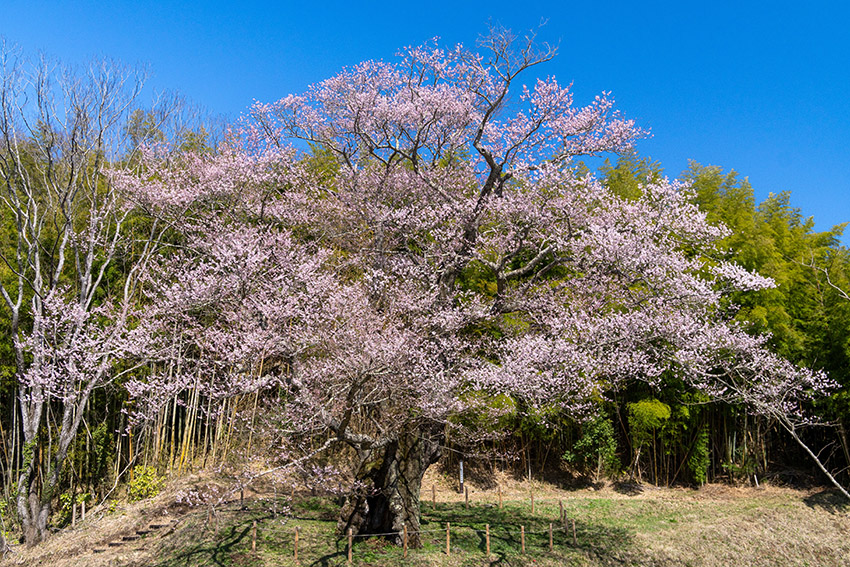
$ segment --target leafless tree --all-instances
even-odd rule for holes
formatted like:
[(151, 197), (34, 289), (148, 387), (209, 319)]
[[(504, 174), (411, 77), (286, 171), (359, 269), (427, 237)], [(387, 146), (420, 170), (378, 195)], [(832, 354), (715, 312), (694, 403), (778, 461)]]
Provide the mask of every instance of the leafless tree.
[[(51, 505), (67, 453), (79, 427), (92, 390), (115, 378), (111, 361), (119, 342), (137, 272), (144, 262), (134, 265), (119, 286), (110, 283), (109, 270), (121, 257), (145, 258), (153, 248), (155, 230), (138, 240), (132, 239), (126, 225), (130, 214), (104, 172), (128, 147), (127, 119), (139, 97), (146, 78), (144, 70), (123, 66), (111, 60), (96, 60), (84, 68), (64, 67), (43, 57), (33, 63), (5, 43), (0, 44), (0, 215), (9, 229), (0, 238), (0, 263), (7, 275), (0, 279), (0, 295), (9, 314), (18, 388), (17, 399), (23, 436), (23, 466), (17, 471), (17, 509), (28, 545), (44, 539)], [(106, 306), (114, 306), (108, 315), (98, 311)], [(50, 413), (57, 422), (45, 428)]]

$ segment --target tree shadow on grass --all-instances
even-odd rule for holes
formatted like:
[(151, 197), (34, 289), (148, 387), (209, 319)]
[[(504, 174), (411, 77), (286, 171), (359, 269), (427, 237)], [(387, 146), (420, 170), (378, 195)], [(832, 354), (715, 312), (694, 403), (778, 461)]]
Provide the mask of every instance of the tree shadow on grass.
[[(535, 560), (546, 557), (565, 564), (575, 563), (581, 556), (594, 558), (596, 562), (605, 565), (619, 565), (629, 558), (638, 556), (633, 534), (630, 530), (580, 520), (575, 522), (575, 541), (571, 522), (563, 523), (558, 520), (556, 508), (553, 514), (551, 509), (531, 514), (527, 507), (508, 503), (501, 509), (493, 505), (471, 505), (467, 508), (461, 504), (441, 503), (434, 507), (423, 503), (421, 528), (424, 546), (422, 550), (410, 549), (406, 559), (402, 559), (401, 550), (379, 538), (356, 540), (353, 549), (355, 564), (422, 566), (429, 565), (435, 557), (445, 554), (446, 522), (451, 525), (451, 556), (462, 556), (462, 565), (483, 564), (505, 567), (534, 564)], [(315, 567), (328, 567), (344, 564), (347, 554), (346, 538), (337, 538), (335, 550), (303, 559), (303, 564)], [(487, 544), (486, 527), (489, 523), (490, 557), (486, 558)], [(549, 552), (549, 526), (551, 522), (552, 528), (553, 551)], [(522, 527), (524, 528), (525, 554), (522, 553)]]
[[(485, 564), (502, 566), (533, 565), (535, 559), (549, 558), (561, 565), (590, 560), (595, 565), (647, 564), (636, 544), (633, 531), (619, 526), (615, 527), (576, 519), (574, 540), (572, 521), (558, 521), (558, 507), (542, 503), (534, 515), (526, 504), (507, 502), (501, 509), (491, 504), (471, 504), (468, 508), (456, 503), (440, 503), (435, 507), (423, 502), (422, 523), (424, 550), (411, 550), (405, 560), (400, 549), (379, 538), (357, 539), (354, 546), (355, 563), (367, 565), (384, 565), (427, 566), (434, 557), (444, 553), (446, 522), (450, 523), (452, 555), (462, 556), (462, 564)], [(272, 528), (273, 515), (255, 510), (229, 518), (214, 536), (209, 527), (203, 530), (201, 517), (188, 522), (158, 552), (159, 560), (152, 564), (162, 567), (207, 565), (216, 567), (258, 565), (272, 553), (287, 558), (292, 557), (291, 526), (287, 526), (286, 535), (278, 528)], [(329, 567), (345, 564), (347, 555), (347, 540), (336, 536), (332, 522), (327, 522), (327, 534), (322, 518), (304, 537), (299, 553), (302, 566)], [(262, 556), (258, 557), (249, 552), (252, 534), (252, 523), (256, 519), (262, 533), (257, 539)], [(299, 510), (303, 516), (326, 515), (323, 507), (309, 506), (320, 510)], [(489, 523), (490, 557), (486, 558), (486, 527)], [(549, 551), (549, 523), (552, 527), (553, 551)], [(526, 554), (522, 553), (521, 525), (524, 529)]]
[[(185, 540), (196, 535), (190, 532), (182, 537), (178, 534), (168, 542), (172, 548), (180, 546), (181, 550), (176, 553), (169, 553), (169, 549), (162, 549), (159, 553), (160, 557), (167, 556), (165, 560), (153, 564), (162, 567), (168, 567), (204, 565), (211, 565), (224, 567), (232, 565), (232, 559), (238, 549), (244, 546), (244, 542), (251, 538), (252, 521), (257, 518), (251, 518), (229, 526), (223, 530), (219, 531), (212, 541), (199, 541), (193, 545)], [(191, 526), (187, 526), (183, 531), (190, 530)]]
[[(203, 523), (202, 515), (198, 515), (161, 544), (157, 552), (158, 559), (151, 564), (157, 567), (208, 566), (222, 567), (263, 565), (263, 557), (250, 552), (252, 538), (253, 522), (257, 522), (259, 532), (257, 539), (258, 553), (292, 559), (293, 547), (291, 528), (282, 529), (274, 524), (277, 516), (268, 509), (268, 503), (264, 501), (251, 501), (243, 508), (224, 515), (221, 520), (223, 526), (216, 531)], [(329, 505), (319, 498), (305, 500), (294, 507), (294, 514), (286, 517), (287, 521), (299, 520), (303, 522), (328, 522), (328, 532), (319, 536), (321, 543), (317, 544), (315, 534), (310, 535), (302, 528), (299, 550), (300, 564), (307, 566), (328, 567), (344, 564), (346, 556), (345, 542), (334, 533), (335, 523), (328, 521)]]
[[(575, 521), (575, 538), (572, 521), (560, 522), (556, 509), (540, 510), (533, 515), (526, 506), (517, 506), (508, 502), (502, 509), (492, 505), (471, 505), (467, 508), (461, 505), (450, 504), (438, 505), (423, 511), (422, 530), (445, 529), (447, 522), (451, 524), (452, 548), (480, 554), (486, 554), (486, 527), (489, 523), (491, 560), (491, 565), (514, 565), (521, 561), (523, 530), (527, 557), (553, 554), (557, 557), (581, 555), (591, 555), (603, 558), (609, 557), (616, 563), (622, 553), (635, 547), (634, 534), (625, 528), (608, 526), (582, 520)], [(552, 529), (553, 552), (549, 552), (549, 529), (551, 523)], [(444, 542), (445, 536), (443, 530), (441, 538)]]
[(820, 508), (832, 514), (846, 513), (850, 507), (850, 501), (836, 489), (825, 489), (823, 490), (804, 498), (804, 502), (810, 507), (815, 508)]

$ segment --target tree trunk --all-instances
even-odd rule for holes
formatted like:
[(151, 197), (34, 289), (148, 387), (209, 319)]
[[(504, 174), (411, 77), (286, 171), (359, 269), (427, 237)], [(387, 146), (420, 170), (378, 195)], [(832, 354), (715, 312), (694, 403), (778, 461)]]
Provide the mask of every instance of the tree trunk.
[[(50, 501), (44, 501), (37, 493), (34, 486), (28, 497), (24, 496), (18, 496), (18, 511), (21, 517), (23, 536), (27, 546), (33, 546), (45, 540), (48, 534), (47, 527), (47, 523), (51, 509)], [(22, 510), (26, 512), (21, 515)]]
[(342, 509), (338, 525), (339, 533), (347, 533), (350, 528), (354, 534), (382, 534), (397, 545), (403, 544), (401, 534), (406, 523), (409, 536), (407, 545), (418, 548), (422, 546), (420, 535), (420, 493), (423, 476), (428, 467), (439, 459), (441, 453), (440, 446), (443, 435), (443, 426), (437, 423), (406, 429), (395, 439), (378, 449), (364, 451), (356, 478), (358, 486), (347, 498)]
[(795, 425), (786, 418), (780, 417), (779, 422), (806, 453), (810, 456), (821, 471), (830, 481), (835, 488), (846, 498), (850, 501), (850, 494), (827, 469), (817, 456), (800, 437), (797, 432)]
[[(42, 418), (44, 405), (38, 398), (31, 400), (25, 398), (28, 392), (18, 391), (23, 438), (22, 454), (22, 463), (17, 482), (17, 492), (16, 505), (22, 528), (24, 539), (27, 545), (32, 546), (43, 540), (47, 536), (46, 526), (49, 513), (49, 500), (46, 506), (42, 504), (38, 483), (39, 477), (38, 436)], [(35, 393), (40, 396), (40, 391)]]
[(36, 452), (41, 450), (38, 441), (38, 430), (43, 412), (44, 402), (34, 400), (28, 407), (25, 401), (21, 402), (25, 445), (24, 450), (24, 465), (19, 477), (18, 486), (17, 508), (22, 524), (24, 538), (29, 547), (44, 540), (47, 535), (47, 524), (55, 491), (59, 484), (61, 472), (70, 447), (76, 435), (83, 417), (83, 411), (96, 382), (92, 381), (80, 392), (79, 397), (75, 402), (68, 401), (64, 403), (62, 421), (56, 448), (55, 454), (46, 458), (46, 471), (41, 467), (45, 466), (36, 459)]
[(47, 535), (47, 522), (50, 512), (52, 489), (54, 485), (52, 475), (48, 474), (43, 486), (39, 486), (39, 479), (36, 455), (37, 447), (35, 441), (25, 444), (24, 468), (21, 472), (18, 481), (18, 492), (16, 506), (21, 523), (24, 540), (28, 546), (33, 546), (43, 541)]

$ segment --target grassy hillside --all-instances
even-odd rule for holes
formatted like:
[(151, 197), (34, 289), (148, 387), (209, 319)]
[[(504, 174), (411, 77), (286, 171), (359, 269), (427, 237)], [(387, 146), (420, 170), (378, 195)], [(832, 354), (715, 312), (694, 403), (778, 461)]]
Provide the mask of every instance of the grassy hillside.
[[(410, 550), (406, 559), (402, 550), (379, 539), (355, 540), (352, 564), (388, 567), (407, 565), (461, 566), (466, 565), (604, 566), (611, 565), (663, 566), (793, 565), (826, 566), (848, 565), (850, 555), (850, 509), (833, 493), (821, 491), (806, 492), (770, 486), (760, 489), (708, 485), (699, 490), (675, 489), (642, 489), (631, 486), (607, 486), (598, 490), (563, 491), (547, 484), (503, 482), (503, 507), (499, 508), (497, 491), (471, 488), (469, 505), (435, 479), (426, 479), (423, 509), (424, 549)], [(348, 540), (335, 536), (336, 502), (299, 491), (290, 507), (290, 495), (278, 497), (262, 490), (247, 494), (243, 503), (230, 502), (212, 516), (207, 509), (175, 503), (175, 489), (153, 500), (90, 514), (85, 523), (56, 535), (43, 546), (30, 551), (19, 547), (5, 563), (61, 567), (84, 564), (88, 567), (112, 565), (155, 566), (346, 565)], [(446, 522), (451, 524), (451, 554), (445, 555)], [(436, 507), (430, 503), (430, 480), (438, 483)], [(296, 526), (299, 530), (299, 562), (295, 563), (293, 546)], [(485, 525), (490, 524), (491, 554), (486, 556)], [(256, 552), (252, 552), (253, 522), (257, 522)], [(553, 524), (553, 551), (549, 551), (549, 523)], [(526, 553), (521, 552), (521, 525), (525, 531)], [(569, 520), (564, 531), (559, 502)], [(533, 514), (529, 496), (536, 495)], [(148, 532), (135, 539), (136, 531)], [(575, 520), (575, 541), (571, 530)]]

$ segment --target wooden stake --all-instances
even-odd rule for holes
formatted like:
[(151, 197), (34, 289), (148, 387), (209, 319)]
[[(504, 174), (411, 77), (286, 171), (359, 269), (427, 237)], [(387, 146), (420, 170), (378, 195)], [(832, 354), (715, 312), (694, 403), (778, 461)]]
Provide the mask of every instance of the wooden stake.
[(575, 519), (571, 519), (574, 545), (577, 546), (576, 528), (575, 525)]
[(85, 522), (86, 514), (86, 503), (84, 499), (81, 503), (81, 520)]
[(501, 485), (499, 485), (498, 488), (499, 508), (500, 509), (502, 509), (502, 492)]
[(72, 500), (72, 527), (76, 527), (76, 519), (77, 511), (76, 504), (77, 503)]
[(446, 556), (450, 555), (450, 523), (447, 522), (446, 527)]
[(562, 500), (559, 500), (559, 519), (563, 520), (564, 514), (563, 504)]
[(485, 527), (486, 552), (486, 553), (489, 558), (490, 554), (490, 539), (489, 524), (486, 524)]
[(525, 533), (524, 526), (521, 526), (521, 550), (522, 554), (525, 554)]
[(465, 509), (468, 509), (468, 487), (465, 487), (464, 491), (465, 497)]
[(294, 558), (295, 562), (298, 562), (298, 554), (299, 532), (299, 527), (296, 526), (295, 529), (294, 550)]
[(352, 557), (353, 535), (352, 528), (348, 528), (348, 543), (347, 562), (350, 566), (352, 562)]
[(549, 522), (549, 551), (552, 552), (553, 550), (553, 524)]
[(436, 486), (432, 484), (432, 506), (435, 506), (436, 502)]
[(406, 558), (407, 557), (408, 549), (408, 532), (406, 523), (404, 523), (403, 526), (403, 545), (404, 555), (402, 555)]
[(252, 522), (252, 553), (256, 555), (256, 544), (257, 528), (257, 524), (256, 520)]

